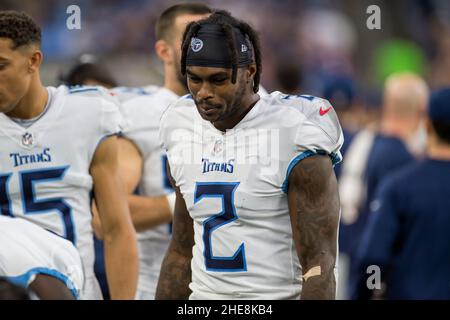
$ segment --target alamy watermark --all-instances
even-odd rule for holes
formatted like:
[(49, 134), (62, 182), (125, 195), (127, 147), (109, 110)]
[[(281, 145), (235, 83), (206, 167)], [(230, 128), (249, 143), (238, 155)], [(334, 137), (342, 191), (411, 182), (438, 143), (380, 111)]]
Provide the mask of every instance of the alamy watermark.
[(223, 134), (217, 134), (215, 131), (205, 130), (202, 123), (197, 121), (194, 125), (194, 130), (190, 131), (182, 129), (177, 129), (170, 132), (168, 139), (169, 143), (177, 141), (183, 143), (176, 143), (174, 147), (169, 152), (169, 156), (173, 164), (195, 165), (202, 160), (202, 168), (203, 172), (216, 171), (233, 172), (234, 165), (259, 165), (261, 169), (261, 174), (275, 174), (279, 172), (280, 160), (280, 140), (281, 138), (280, 129), (275, 128), (267, 129), (238, 129), (228, 130)]
[(68, 16), (66, 20), (66, 25), (69, 30), (81, 30), (81, 8), (77, 5), (71, 5), (67, 7), (66, 12)]
[(380, 290), (381, 288), (381, 270), (379, 266), (375, 265), (371, 265), (367, 267), (366, 272), (369, 276), (366, 281), (366, 285), (369, 290)]
[(381, 10), (379, 6), (377, 5), (371, 5), (367, 7), (366, 12), (366, 13), (370, 15), (367, 19), (366, 21), (366, 25), (369, 30), (381, 30)]

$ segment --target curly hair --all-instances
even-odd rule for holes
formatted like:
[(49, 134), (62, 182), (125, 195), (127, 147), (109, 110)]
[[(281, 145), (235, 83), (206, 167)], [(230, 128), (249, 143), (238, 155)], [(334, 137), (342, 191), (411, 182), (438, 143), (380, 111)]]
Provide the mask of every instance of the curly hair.
[(0, 38), (4, 38), (11, 39), (14, 45), (13, 48), (14, 49), (25, 45), (34, 44), (40, 45), (41, 41), (41, 29), (34, 21), (30, 16), (22, 12), (12, 11), (0, 11)]
[(234, 35), (232, 31), (233, 26), (239, 29), (248, 38), (252, 45), (254, 53), (254, 57), (257, 69), (254, 79), (253, 90), (255, 93), (259, 91), (259, 86), (262, 69), (260, 43), (258, 34), (250, 25), (245, 22), (235, 18), (228, 12), (224, 10), (214, 10), (213, 14), (206, 18), (198, 21), (194, 21), (188, 24), (183, 35), (182, 42), (181, 70), (183, 75), (186, 74), (186, 60), (188, 48), (192, 37), (194, 37), (204, 24), (215, 24), (221, 26), (226, 36), (227, 44), (232, 60), (232, 83), (236, 83), (237, 71), (237, 63), (238, 57), (237, 50), (235, 46)]

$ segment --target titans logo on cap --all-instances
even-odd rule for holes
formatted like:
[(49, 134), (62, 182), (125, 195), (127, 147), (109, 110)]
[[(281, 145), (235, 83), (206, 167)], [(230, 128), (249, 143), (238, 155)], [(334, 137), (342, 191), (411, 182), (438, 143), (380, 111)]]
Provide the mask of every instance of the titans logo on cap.
[(232, 68), (234, 63), (238, 67), (243, 67), (253, 63), (253, 55), (251, 45), (247, 35), (243, 33), (240, 29), (234, 27), (230, 30), (233, 34), (234, 42), (233, 50), (236, 51), (237, 57), (232, 57), (227, 34), (222, 26), (213, 24), (203, 24), (190, 41), (190, 46), (186, 53), (186, 66), (214, 67), (221, 68)]
[(199, 52), (203, 47), (203, 41), (201, 39), (193, 37), (191, 40), (191, 48), (193, 52)]

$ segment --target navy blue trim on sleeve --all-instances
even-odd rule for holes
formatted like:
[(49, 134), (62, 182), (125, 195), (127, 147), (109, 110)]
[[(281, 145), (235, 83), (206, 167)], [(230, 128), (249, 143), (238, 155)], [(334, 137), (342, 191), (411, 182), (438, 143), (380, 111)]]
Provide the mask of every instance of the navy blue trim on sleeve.
[(342, 157), (337, 153), (332, 153), (330, 154), (323, 150), (318, 150), (314, 151), (308, 150), (303, 152), (297, 156), (291, 161), (289, 165), (286, 173), (286, 177), (282, 185), (282, 189), (284, 193), (287, 193), (288, 189), (288, 181), (290, 173), (297, 163), (309, 157), (316, 155), (327, 155), (331, 157), (332, 163), (333, 166), (342, 161)]

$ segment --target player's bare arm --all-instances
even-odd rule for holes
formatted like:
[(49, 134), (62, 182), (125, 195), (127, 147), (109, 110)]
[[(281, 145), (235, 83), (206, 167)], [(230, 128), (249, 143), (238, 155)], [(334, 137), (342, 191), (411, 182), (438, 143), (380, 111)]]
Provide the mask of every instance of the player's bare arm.
[[(176, 198), (173, 223), (173, 232), (170, 244), (162, 264), (161, 271), (156, 293), (156, 299), (182, 299), (187, 300), (191, 292), (188, 285), (191, 281), (191, 270), (192, 248), (194, 244), (194, 237), (193, 222), (188, 211), (184, 200), (178, 187), (177, 188), (170, 174), (169, 178), (176, 193)], [(170, 173), (169, 167), (167, 172)]]
[(37, 295), (40, 299), (45, 300), (74, 300), (74, 297), (70, 291), (67, 287), (65, 283), (60, 280), (48, 275), (44, 274), (38, 274), (35, 279), (30, 285), (30, 287)]
[(108, 282), (112, 299), (134, 299), (137, 285), (138, 265), (138, 259), (136, 238), (135, 231), (132, 224), (118, 168), (118, 150), (117, 137), (109, 137), (102, 142), (96, 151), (90, 168), (90, 172), (94, 180), (94, 188), (96, 203), (101, 221), (105, 252), (105, 260)]
[(171, 221), (172, 217), (168, 201), (166, 196), (153, 197), (134, 195), (134, 193), (142, 176), (143, 159), (140, 152), (135, 144), (126, 138), (118, 138), (119, 148), (119, 166), (121, 174), (125, 184), (126, 191), (128, 195), (128, 202), (133, 223), (137, 231), (141, 231), (149, 229)]
[(289, 188), (288, 192), (289, 208), (295, 244), (303, 272), (303, 284), (301, 299), (335, 299), (336, 289), (336, 281), (334, 271), (337, 252), (337, 235), (340, 205), (336, 179), (330, 158), (324, 155), (317, 155), (305, 159), (295, 166), (289, 177)]

